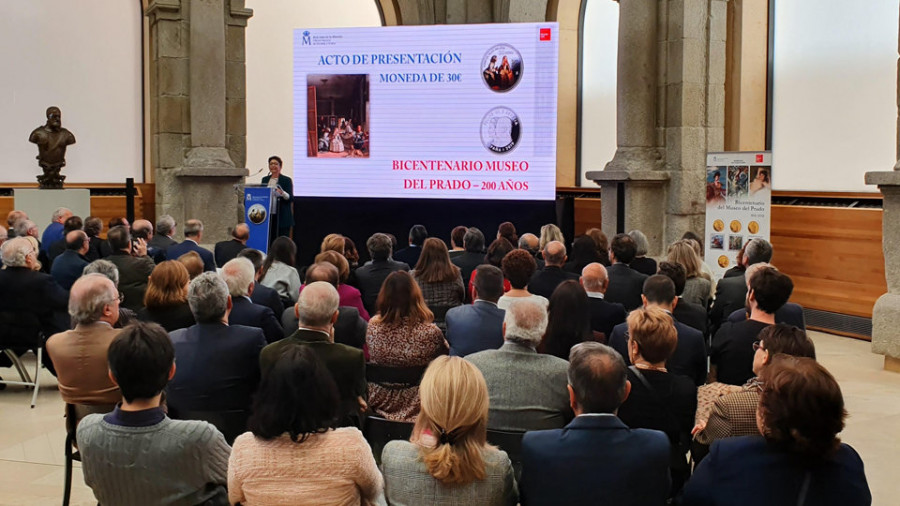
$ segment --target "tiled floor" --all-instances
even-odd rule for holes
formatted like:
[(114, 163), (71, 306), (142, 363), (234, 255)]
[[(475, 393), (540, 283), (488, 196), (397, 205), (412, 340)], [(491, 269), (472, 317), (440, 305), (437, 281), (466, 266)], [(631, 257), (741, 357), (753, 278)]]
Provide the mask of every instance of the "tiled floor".
[[(900, 462), (900, 374), (882, 371), (883, 357), (869, 353), (870, 343), (813, 332), (819, 359), (836, 376), (842, 387), (850, 417), (842, 437), (844, 441), (854, 447), (863, 458), (875, 505), (895, 504), (900, 494), (900, 481), (896, 477)], [(63, 417), (63, 404), (56, 388), (55, 379), (45, 371), (42, 376), (43, 381), (36, 408), (29, 408), (31, 393), (23, 387), (11, 386), (0, 393), (0, 506), (57, 505), (61, 503), (64, 469), (63, 446), (65, 435)], [(72, 505), (96, 505), (91, 492), (84, 484), (77, 462), (73, 480)], [(16, 375), (13, 369), (0, 369), (0, 375), (12, 380)]]

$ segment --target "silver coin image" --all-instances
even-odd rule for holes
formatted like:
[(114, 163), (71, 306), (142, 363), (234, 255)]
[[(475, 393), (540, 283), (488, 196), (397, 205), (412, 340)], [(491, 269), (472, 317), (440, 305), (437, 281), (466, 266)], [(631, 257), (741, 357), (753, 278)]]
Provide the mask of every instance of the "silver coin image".
[(512, 151), (517, 145), (520, 138), (521, 130), (520, 120), (514, 111), (506, 107), (501, 106), (489, 110), (482, 120), (480, 130), (482, 143), (486, 149), (495, 153), (502, 154)]
[(521, 79), (523, 68), (523, 61), (520, 53), (513, 46), (503, 43), (491, 47), (482, 58), (481, 66), (482, 78), (487, 87), (496, 92), (508, 92), (515, 88)]

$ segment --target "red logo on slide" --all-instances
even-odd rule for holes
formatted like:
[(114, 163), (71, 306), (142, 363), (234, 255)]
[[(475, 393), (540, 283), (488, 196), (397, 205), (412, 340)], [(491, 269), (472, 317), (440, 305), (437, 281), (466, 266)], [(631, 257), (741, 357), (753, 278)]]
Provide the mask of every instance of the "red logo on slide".
[(541, 28), (539, 32), (539, 40), (542, 41), (550, 41), (551, 39), (551, 29), (549, 28)]
[(756, 157), (756, 163), (763, 163), (764, 159), (763, 161), (764, 155), (762, 154), (757, 154)]

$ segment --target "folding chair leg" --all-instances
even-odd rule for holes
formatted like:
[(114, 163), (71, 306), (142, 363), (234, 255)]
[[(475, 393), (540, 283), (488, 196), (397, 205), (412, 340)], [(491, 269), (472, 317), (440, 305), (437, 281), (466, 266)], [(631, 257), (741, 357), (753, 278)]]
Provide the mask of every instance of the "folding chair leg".
[(73, 469), (72, 446), (69, 437), (66, 438), (65, 461), (65, 478), (64, 487), (63, 506), (68, 506), (70, 502)]
[(42, 364), (42, 347), (38, 347), (36, 352), (37, 357), (36, 364), (34, 380), (34, 391), (31, 404), (32, 410), (35, 406), (39, 390), (39, 383), (40, 371)]
[(17, 355), (13, 351), (9, 349), (5, 349), (4, 351), (15, 367), (19, 375), (23, 382), (30, 383), (31, 379), (21, 363), (21, 361)]

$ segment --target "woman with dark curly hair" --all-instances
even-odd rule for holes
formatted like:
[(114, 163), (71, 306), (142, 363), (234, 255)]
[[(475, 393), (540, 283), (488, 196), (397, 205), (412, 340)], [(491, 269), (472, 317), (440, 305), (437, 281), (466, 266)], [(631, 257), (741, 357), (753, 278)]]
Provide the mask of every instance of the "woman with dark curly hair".
[(540, 295), (532, 294), (527, 290), (527, 286), (537, 267), (535, 258), (527, 251), (522, 249), (515, 249), (504, 256), (501, 262), (501, 267), (505, 281), (510, 283), (510, 288), (497, 302), (499, 308), (505, 310), (515, 301), (528, 299), (537, 302), (546, 309), (549, 303), (548, 299)]

